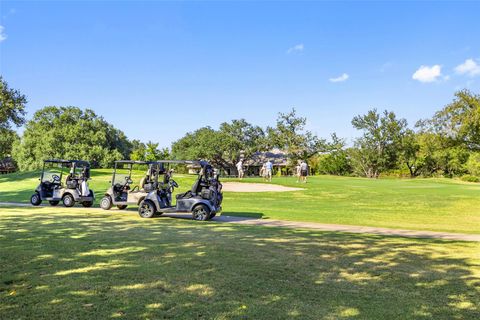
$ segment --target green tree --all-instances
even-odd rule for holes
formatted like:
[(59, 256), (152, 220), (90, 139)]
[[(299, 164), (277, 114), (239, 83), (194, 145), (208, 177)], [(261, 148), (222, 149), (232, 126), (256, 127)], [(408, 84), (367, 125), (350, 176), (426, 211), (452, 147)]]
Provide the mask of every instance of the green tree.
[(25, 123), (25, 106), (27, 102), (27, 98), (17, 90), (9, 88), (8, 84), (0, 75), (0, 160), (11, 155), (13, 143), (18, 140), (18, 136), (14, 130), (12, 130), (12, 126), (19, 127)]
[(76, 107), (60, 107), (50, 106), (37, 111), (31, 120), (27, 122), (23, 136), (14, 146), (12, 153), (21, 170), (29, 170), (39, 168), (44, 159), (53, 158), (82, 159), (90, 161), (93, 166), (109, 167), (115, 160), (129, 157), (131, 145), (124, 133), (114, 127), (89, 109), (83, 110)]
[(267, 128), (270, 145), (279, 148), (287, 153), (292, 162), (301, 159), (305, 160), (317, 154), (321, 151), (325, 150), (325, 140), (320, 139), (311, 132), (305, 129), (307, 119), (297, 115), (295, 108), (293, 108), (289, 113), (279, 113), (276, 124), (276, 127), (272, 128), (271, 127)]
[(145, 158), (146, 161), (152, 161), (161, 160), (160, 157), (160, 150), (158, 149), (159, 143), (154, 143), (150, 141), (146, 143)]
[[(349, 175), (352, 171), (351, 165), (347, 150), (345, 149), (346, 145), (345, 140), (340, 138), (334, 133), (331, 136), (331, 142), (326, 143), (326, 152), (318, 157), (318, 162), (317, 166), (318, 173), (324, 174), (343, 175)], [(312, 168), (313, 167), (312, 160), (310, 164)]]
[(211, 162), (215, 165), (226, 169), (232, 167), (240, 158), (249, 159), (255, 152), (265, 150), (266, 146), (266, 140), (264, 131), (260, 127), (251, 125), (243, 119), (230, 121), (232, 123), (222, 123), (219, 130), (215, 130), (210, 127), (201, 128), (191, 133), (188, 133), (182, 138), (172, 144), (172, 156), (176, 159), (207, 160)]
[(447, 136), (459, 144), (470, 150), (476, 151), (480, 151), (480, 95), (471, 92), (467, 90), (463, 90), (455, 93), (455, 97), (453, 101), (435, 114), (432, 119), (423, 122), (423, 127), (427, 127), (430, 131)]
[(267, 146), (267, 142), (264, 130), (258, 126), (255, 126), (249, 123), (244, 119), (234, 120), (229, 123), (225, 122), (220, 125), (219, 135), (223, 143), (223, 161), (233, 166), (240, 158), (247, 159), (251, 158), (254, 153), (266, 150)]
[(145, 144), (138, 140), (132, 140), (131, 143), (131, 149), (130, 158), (131, 160), (140, 161), (145, 161), (146, 149), (146, 148)]
[(362, 136), (356, 139), (354, 146), (350, 153), (354, 167), (357, 173), (370, 178), (377, 178), (382, 171), (395, 168), (398, 162), (399, 154), (402, 138), (406, 131), (407, 123), (405, 119), (398, 119), (394, 113), (385, 110), (382, 114), (379, 114), (376, 109), (371, 109), (366, 115), (359, 115), (353, 118), (352, 123), (353, 127), (363, 132)]
[(229, 164), (223, 159), (224, 145), (222, 140), (223, 136), (219, 131), (216, 131), (210, 127), (204, 127), (187, 134), (183, 137), (172, 144), (172, 155), (174, 159), (183, 160), (207, 160), (218, 166), (225, 168)]

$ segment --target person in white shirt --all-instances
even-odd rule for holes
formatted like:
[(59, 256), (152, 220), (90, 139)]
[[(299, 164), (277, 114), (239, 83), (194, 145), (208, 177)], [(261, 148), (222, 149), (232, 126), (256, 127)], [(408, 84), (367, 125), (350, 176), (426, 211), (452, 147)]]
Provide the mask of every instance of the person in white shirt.
[(307, 164), (303, 159), (300, 165), (300, 172), (301, 180), (302, 182), (307, 183), (308, 170), (308, 166)]
[(296, 171), (295, 172), (296, 178), (297, 176), (297, 181), (295, 182), (299, 183), (300, 182), (301, 174), (301, 167), (299, 162), (298, 162), (296, 167), (295, 168)]
[(273, 165), (271, 161), (269, 160), (264, 164), (265, 168), (266, 180), (270, 182), (272, 181), (272, 177)]
[(236, 166), (238, 173), (238, 177), (239, 179), (243, 179), (244, 175), (243, 165), (243, 161), (241, 158), (240, 160), (236, 165)]

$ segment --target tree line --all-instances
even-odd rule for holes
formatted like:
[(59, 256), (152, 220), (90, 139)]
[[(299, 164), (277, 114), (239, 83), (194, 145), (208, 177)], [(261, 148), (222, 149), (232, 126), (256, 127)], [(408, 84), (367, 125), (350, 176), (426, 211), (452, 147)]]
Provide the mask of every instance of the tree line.
[[(350, 145), (334, 133), (326, 140), (306, 129), (306, 117), (299, 116), (295, 109), (285, 113), (279, 113), (274, 126), (263, 128), (240, 119), (222, 123), (217, 130), (208, 126), (185, 134), (182, 138), (172, 143), (171, 149), (159, 149), (159, 143), (129, 140), (124, 133), (90, 110), (71, 107), (48, 106), (36, 111), (29, 121), (25, 120), (26, 97), (17, 90), (10, 88), (5, 80), (0, 77), (0, 159), (9, 156), (14, 159), (20, 170), (31, 170), (39, 168), (45, 158), (81, 158), (89, 161), (96, 167), (110, 167), (116, 159), (146, 160), (169, 159), (206, 159), (221, 168), (232, 168), (240, 158), (249, 159), (256, 153), (277, 148), (285, 152), (292, 167), (300, 160), (307, 160), (313, 174), (351, 175), (377, 178), (381, 175), (390, 175), (415, 177), (444, 176), (448, 177), (461, 176), (468, 181), (480, 181), (480, 108), (480, 95), (464, 90), (456, 92), (453, 100), (430, 118), (420, 120), (411, 127), (405, 119), (397, 117), (393, 111), (372, 109), (365, 114), (353, 117), (351, 124), (361, 134)], [(14, 127), (25, 126), (21, 137), (15, 132)]]

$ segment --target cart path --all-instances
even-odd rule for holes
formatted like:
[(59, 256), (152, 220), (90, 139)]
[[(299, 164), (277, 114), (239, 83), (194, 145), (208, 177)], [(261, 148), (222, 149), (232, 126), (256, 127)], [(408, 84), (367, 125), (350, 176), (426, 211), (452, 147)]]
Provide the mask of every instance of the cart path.
[[(416, 238), (423, 238), (438, 239), (460, 241), (465, 241), (480, 242), (480, 234), (469, 234), (429, 231), (411, 230), (351, 225), (327, 224), (322, 223), (293, 221), (269, 219), (263, 219), (247, 217), (220, 215), (211, 220), (212, 222), (223, 223), (229, 223), (243, 225), (248, 225), (274, 227), (281, 227), (299, 229), (307, 229), (334, 232), (340, 232), (364, 234), (370, 234)], [(183, 219), (191, 219), (191, 215), (186, 213), (171, 213), (167, 214), (163, 214), (162, 217), (178, 218)], [(0, 206), (32, 207), (27, 203), (0, 202)], [(89, 210), (104, 211), (96, 206), (91, 208), (81, 208), (79, 209)], [(64, 207), (52, 207), (52, 209), (59, 208)], [(49, 205), (40, 205), (46, 207)]]

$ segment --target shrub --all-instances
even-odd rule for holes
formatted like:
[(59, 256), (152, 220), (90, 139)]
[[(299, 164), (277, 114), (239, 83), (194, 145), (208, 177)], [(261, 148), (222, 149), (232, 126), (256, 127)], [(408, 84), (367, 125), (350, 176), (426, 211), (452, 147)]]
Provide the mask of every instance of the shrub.
[(477, 183), (480, 182), (480, 177), (469, 175), (463, 175), (461, 178), (462, 181), (469, 182), (473, 182)]

